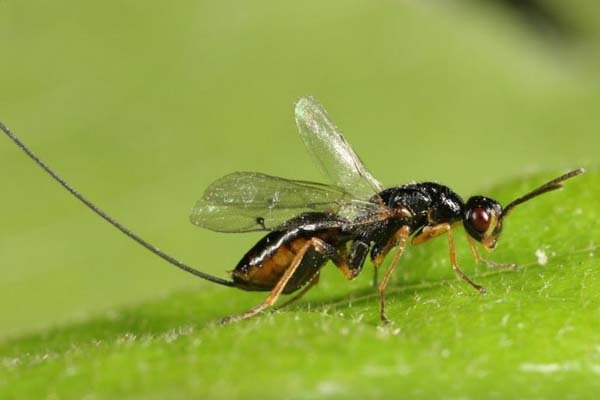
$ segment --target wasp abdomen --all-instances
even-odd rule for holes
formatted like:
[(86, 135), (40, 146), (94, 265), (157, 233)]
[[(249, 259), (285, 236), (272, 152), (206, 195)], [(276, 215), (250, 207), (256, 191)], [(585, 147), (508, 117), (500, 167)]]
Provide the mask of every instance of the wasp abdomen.
[[(283, 232), (271, 232), (256, 244), (242, 259), (232, 272), (232, 277), (236, 287), (251, 291), (267, 291), (273, 288), (292, 264), (298, 254), (306, 245), (311, 238), (319, 238), (327, 243), (333, 237), (340, 237), (336, 229), (327, 229), (319, 231), (305, 231), (298, 229), (293, 231)], [(303, 256), (298, 267), (285, 287), (283, 293), (291, 293), (309, 283), (327, 261), (327, 257), (310, 247)]]

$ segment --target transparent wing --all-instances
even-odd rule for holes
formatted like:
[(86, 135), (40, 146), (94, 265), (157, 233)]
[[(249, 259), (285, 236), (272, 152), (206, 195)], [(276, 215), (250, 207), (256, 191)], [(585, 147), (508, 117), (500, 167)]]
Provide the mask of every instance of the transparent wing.
[(289, 229), (305, 224), (305, 220), (296, 218), (301, 214), (309, 212), (326, 212), (335, 213), (336, 217), (331, 220), (331, 224), (342, 224), (359, 215), (366, 215), (380, 211), (380, 206), (366, 201), (353, 199), (349, 194), (337, 187), (312, 182), (292, 180), (253, 172), (236, 172), (218, 179), (207, 188), (202, 198), (197, 201), (190, 216), (191, 222), (195, 225), (218, 232), (242, 232), (275, 230), (279, 227)]
[(333, 183), (349, 193), (355, 198), (367, 199), (383, 190), (382, 184), (370, 174), (344, 137), (342, 133), (331, 120), (322, 106), (313, 97), (303, 97), (297, 101), (295, 109), (295, 116), (300, 135), (309, 151), (326, 177)]

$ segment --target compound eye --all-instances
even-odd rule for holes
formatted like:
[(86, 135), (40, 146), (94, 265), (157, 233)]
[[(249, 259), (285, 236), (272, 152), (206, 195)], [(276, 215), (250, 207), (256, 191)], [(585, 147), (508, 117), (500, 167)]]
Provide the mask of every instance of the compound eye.
[(477, 207), (472, 210), (470, 218), (473, 226), (477, 231), (482, 233), (487, 231), (490, 225), (490, 219), (491, 221), (490, 215), (485, 208)]

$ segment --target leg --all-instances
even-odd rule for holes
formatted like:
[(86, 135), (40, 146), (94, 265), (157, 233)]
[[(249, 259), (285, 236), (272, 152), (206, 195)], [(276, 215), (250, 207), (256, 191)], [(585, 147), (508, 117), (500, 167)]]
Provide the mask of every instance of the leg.
[(396, 267), (399, 260), (406, 246), (407, 239), (410, 233), (410, 228), (407, 226), (403, 226), (394, 236), (397, 240), (398, 248), (391, 262), (386, 271), (382, 281), (379, 286), (380, 302), (380, 315), (381, 319), (384, 323), (388, 323), (389, 321), (386, 316), (385, 311), (385, 290), (391, 276)]
[(347, 264), (334, 247), (318, 238), (312, 238), (304, 245), (296, 255), (288, 268), (272, 290), (268, 297), (260, 304), (241, 314), (227, 317), (222, 320), (222, 324), (234, 322), (252, 317), (261, 311), (274, 304), (281, 294), (294, 273), (300, 265), (307, 251), (312, 247), (320, 253), (330, 258), (348, 279), (352, 279), (354, 275), (352, 271)]
[(450, 223), (442, 223), (437, 225), (424, 227), (421, 233), (413, 238), (412, 242), (414, 245), (423, 243), (444, 233), (448, 233), (448, 242), (452, 267), (458, 277), (468, 283), (481, 293), (485, 293), (487, 291), (483, 287), (473, 282), (469, 277), (465, 275), (459, 267), (456, 257), (454, 237)]
[(287, 301), (281, 305), (277, 307), (277, 309), (281, 309), (288, 306), (293, 303), (302, 298), (310, 289), (318, 284), (320, 277), (320, 272), (317, 272), (317, 273), (313, 279), (297, 294), (292, 298)]
[(403, 227), (396, 232), (384, 247), (380, 253), (372, 261), (374, 268), (373, 285), (374, 289), (378, 287), (378, 271), (380, 266), (383, 262), (391, 249), (398, 245), (401, 240), (406, 240), (406, 238), (403, 239), (404, 234)]
[(446, 223), (441, 223), (441, 224), (430, 226), (425, 226), (421, 232), (416, 236), (412, 239), (412, 244), (415, 245), (421, 244), (429, 240), (448, 232), (451, 228), (450, 224)]
[(345, 245), (338, 248), (328, 245), (327, 253), (323, 253), (332, 260), (336, 266), (348, 280), (354, 279), (361, 271), (370, 248), (369, 244), (359, 240), (353, 241), (349, 251)]
[(518, 270), (518, 266), (513, 263), (499, 263), (487, 260), (481, 258), (480, 254), (476, 247), (474, 240), (467, 234), (467, 239), (472, 253), (477, 263), (481, 263), (489, 267), (494, 268), (505, 268), (509, 269)]
[(447, 232), (448, 232), (448, 241), (450, 256), (452, 267), (455, 272), (459, 278), (465, 281), (481, 293), (485, 295), (486, 291), (485, 288), (473, 282), (469, 277), (465, 275), (459, 267), (457, 261), (455, 249), (455, 245), (454, 236), (450, 225), (447, 224), (449, 228)]
[(288, 282), (300, 264), (304, 256), (311, 246), (312, 247), (319, 248), (319, 243), (314, 241), (319, 239), (312, 239), (305, 244), (296, 255), (288, 268), (272, 290), (268, 297), (260, 304), (241, 314), (223, 318), (222, 322), (220, 323), (225, 324), (249, 318), (255, 315), (266, 308), (273, 305), (277, 300)]
[(374, 267), (373, 271), (372, 286), (373, 288), (377, 288), (378, 286), (378, 270), (379, 272), (378, 266), (373, 265)]

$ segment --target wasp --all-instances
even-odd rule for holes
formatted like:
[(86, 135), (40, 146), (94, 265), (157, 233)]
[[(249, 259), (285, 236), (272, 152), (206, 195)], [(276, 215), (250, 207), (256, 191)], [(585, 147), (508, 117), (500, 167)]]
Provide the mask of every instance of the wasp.
[[(244, 290), (271, 292), (262, 303), (240, 314), (224, 318), (224, 323), (250, 318), (276, 303), (281, 295), (298, 292), (286, 305), (298, 299), (318, 283), (321, 270), (330, 260), (348, 281), (357, 278), (368, 257), (375, 270), (373, 282), (379, 293), (381, 321), (388, 322), (385, 309), (385, 289), (408, 243), (416, 245), (445, 234), (448, 242), (450, 263), (457, 276), (482, 294), (486, 290), (467, 276), (458, 265), (455, 249), (454, 228), (461, 225), (465, 228), (469, 246), (476, 261), (494, 268), (517, 269), (516, 264), (494, 262), (481, 258), (477, 242), (487, 250), (494, 250), (506, 218), (517, 206), (535, 197), (562, 187), (562, 182), (583, 173), (584, 169), (576, 169), (546, 183), (502, 207), (495, 199), (482, 196), (471, 196), (466, 202), (449, 187), (433, 182), (421, 182), (386, 188), (370, 173), (321, 105), (313, 97), (302, 97), (295, 103), (295, 117), (299, 135), (330, 184), (287, 179), (254, 172), (235, 172), (214, 181), (192, 208), (190, 219), (194, 225), (217, 232), (267, 232), (245, 255), (231, 272), (231, 279), (224, 279), (202, 272), (172, 257), (143, 239), (107, 214), (83, 196), (50, 168), (0, 122), (0, 129), (55, 180), (93, 211), (133, 240), (177, 267), (213, 283)], [(392, 250), (394, 254), (379, 283), (377, 277), (378, 269)]]

